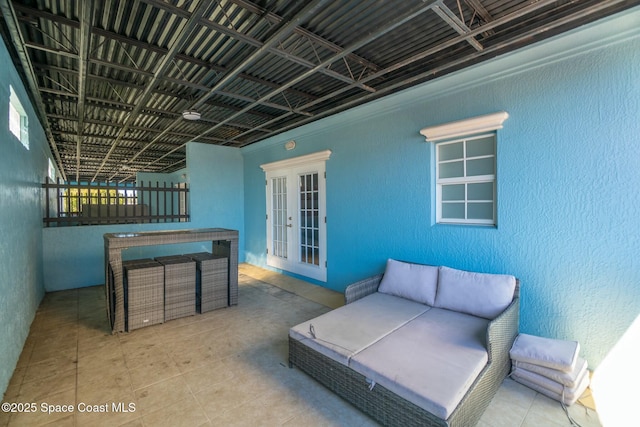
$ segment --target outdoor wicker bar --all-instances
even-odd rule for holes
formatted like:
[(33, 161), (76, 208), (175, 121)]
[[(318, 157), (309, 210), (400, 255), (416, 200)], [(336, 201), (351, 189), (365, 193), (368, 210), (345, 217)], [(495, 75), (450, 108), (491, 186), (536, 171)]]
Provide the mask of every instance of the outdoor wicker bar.
[(105, 278), (105, 288), (107, 299), (107, 313), (113, 333), (126, 331), (125, 324), (124, 289), (122, 251), (128, 248), (134, 247), (212, 241), (212, 247), (211, 254), (227, 257), (228, 285), (228, 305), (237, 305), (238, 301), (238, 231), (220, 228), (205, 228), (201, 229), (167, 230), (163, 231), (110, 233), (104, 234)]

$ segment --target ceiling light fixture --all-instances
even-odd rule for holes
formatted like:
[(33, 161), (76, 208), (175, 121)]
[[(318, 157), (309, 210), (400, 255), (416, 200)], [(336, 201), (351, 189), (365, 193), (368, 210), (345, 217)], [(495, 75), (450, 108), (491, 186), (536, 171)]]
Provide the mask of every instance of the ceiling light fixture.
[(201, 118), (201, 114), (199, 112), (192, 110), (187, 110), (182, 113), (182, 115), (184, 119), (193, 121), (198, 120)]

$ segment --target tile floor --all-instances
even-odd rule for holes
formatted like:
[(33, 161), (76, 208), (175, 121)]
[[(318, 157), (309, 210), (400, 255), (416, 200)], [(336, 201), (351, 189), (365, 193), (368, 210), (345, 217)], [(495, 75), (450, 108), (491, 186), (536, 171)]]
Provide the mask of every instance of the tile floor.
[[(287, 368), (287, 330), (293, 325), (323, 313), (342, 304), (342, 295), (285, 276), (244, 264), (240, 268), (239, 305), (134, 331), (128, 334), (111, 335), (107, 328), (103, 287), (93, 287), (47, 294), (38, 311), (19, 362), (2, 402), (35, 403), (35, 413), (0, 413), (0, 426), (36, 426), (40, 425), (73, 426), (127, 425), (136, 426), (375, 426), (374, 422), (298, 370)], [(480, 422), (480, 427), (515, 426), (566, 426), (571, 425), (559, 404), (507, 378)], [(576, 404), (569, 409), (573, 418), (584, 427), (600, 425), (596, 412)], [(64, 405), (73, 405), (74, 412), (64, 412)], [(52, 408), (51, 413), (43, 412), (43, 408)]]

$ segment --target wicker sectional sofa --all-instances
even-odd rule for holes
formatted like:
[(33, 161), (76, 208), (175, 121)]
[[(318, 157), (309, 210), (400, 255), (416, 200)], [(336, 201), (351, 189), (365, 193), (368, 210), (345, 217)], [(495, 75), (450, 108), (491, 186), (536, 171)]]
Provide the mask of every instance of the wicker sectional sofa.
[(518, 332), (519, 314), (519, 283), (513, 276), (475, 273), (443, 267), (438, 267), (388, 260), (385, 273), (352, 284), (345, 291), (346, 305), (291, 328), (289, 332), (289, 364), (296, 366), (383, 425), (411, 426), (473, 426), (478, 422), (509, 370), (509, 350)]

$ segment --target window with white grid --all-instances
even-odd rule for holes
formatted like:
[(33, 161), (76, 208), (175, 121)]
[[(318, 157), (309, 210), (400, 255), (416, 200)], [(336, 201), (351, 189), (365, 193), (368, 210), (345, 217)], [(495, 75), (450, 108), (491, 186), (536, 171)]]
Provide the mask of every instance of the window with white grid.
[(439, 143), (436, 146), (436, 219), (438, 223), (496, 225), (496, 135), (493, 133)]

